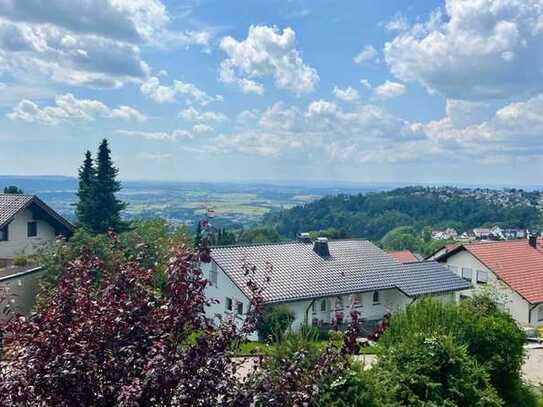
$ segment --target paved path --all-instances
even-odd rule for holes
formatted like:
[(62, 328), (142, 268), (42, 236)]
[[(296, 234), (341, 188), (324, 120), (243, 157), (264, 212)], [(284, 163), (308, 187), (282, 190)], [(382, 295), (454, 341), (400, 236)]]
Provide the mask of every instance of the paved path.
[(536, 349), (527, 349), (527, 356), (522, 369), (525, 378), (530, 384), (536, 385), (543, 384), (543, 348)]

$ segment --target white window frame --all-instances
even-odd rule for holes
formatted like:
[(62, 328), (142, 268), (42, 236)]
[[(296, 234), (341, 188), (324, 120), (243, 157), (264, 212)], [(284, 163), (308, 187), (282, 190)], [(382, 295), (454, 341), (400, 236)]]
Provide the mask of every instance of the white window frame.
[(541, 303), (538, 307), (537, 314), (537, 318), (538, 322), (543, 321), (543, 306)]
[(320, 312), (326, 312), (328, 308), (327, 305), (327, 301), (326, 299), (322, 299), (320, 303)]
[[(461, 272), (462, 273), (461, 276), (462, 278), (468, 281), (472, 281), (473, 279), (473, 269), (465, 267), (462, 267)], [(469, 277), (467, 276), (469, 273)]]
[(233, 303), (234, 303), (232, 298), (228, 297), (226, 297), (225, 300), (225, 311), (231, 313), (233, 310)]
[(476, 270), (476, 279), (477, 283), (482, 284), (487, 284), (489, 281), (489, 275), (488, 271), (482, 270)]
[[(244, 305), (242, 301), (236, 301), (235, 311), (236, 315), (240, 316), (244, 314)], [(241, 309), (240, 311), (240, 307), (241, 305)]]

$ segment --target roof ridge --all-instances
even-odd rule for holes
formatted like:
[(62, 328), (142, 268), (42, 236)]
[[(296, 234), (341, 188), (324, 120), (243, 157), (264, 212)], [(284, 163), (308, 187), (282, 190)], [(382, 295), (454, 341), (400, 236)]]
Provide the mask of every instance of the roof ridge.
[[(306, 245), (311, 244), (295, 239), (286, 240), (277, 242), (269, 242), (247, 243), (239, 243), (228, 245), (214, 245), (210, 246), (210, 249), (219, 248), (226, 248), (249, 247), (256, 247), (278, 245), (295, 244), (299, 244)], [(365, 241), (369, 242), (373, 244), (369, 239), (359, 238), (342, 238), (340, 239), (329, 239), (328, 242), (331, 243), (335, 242), (356, 241)], [(310, 242), (313, 243), (313, 241)]]

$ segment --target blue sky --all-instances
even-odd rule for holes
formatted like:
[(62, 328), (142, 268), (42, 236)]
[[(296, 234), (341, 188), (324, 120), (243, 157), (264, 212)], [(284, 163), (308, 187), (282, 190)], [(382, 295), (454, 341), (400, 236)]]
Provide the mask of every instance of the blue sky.
[(543, 152), (543, 0), (353, 1), (297, 0), (271, 1), (49, 0), (0, 0), (0, 174), (75, 174), (86, 149), (94, 150), (102, 137), (109, 138), (122, 178), (184, 180), (324, 180), (328, 181), (529, 184), (539, 184)]

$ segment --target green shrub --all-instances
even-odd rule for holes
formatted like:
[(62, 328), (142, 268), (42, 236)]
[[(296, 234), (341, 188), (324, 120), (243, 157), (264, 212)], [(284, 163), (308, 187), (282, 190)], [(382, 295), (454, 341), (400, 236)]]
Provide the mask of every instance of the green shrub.
[(384, 405), (379, 400), (386, 398), (386, 390), (380, 386), (372, 379), (371, 372), (364, 371), (363, 365), (354, 362), (350, 369), (346, 370), (343, 375), (339, 376), (329, 383), (324, 384), (318, 400), (315, 404), (315, 407), (375, 407)]
[(524, 354), (523, 344), (525, 339), (524, 334), (509, 314), (499, 311), (490, 298), (478, 296), (473, 299), (465, 301), (460, 304), (447, 304), (431, 299), (422, 299), (411, 305), (404, 311), (393, 316), (389, 328), (381, 340), (382, 347), (386, 349), (409, 341), (421, 334), (428, 337), (443, 335), (450, 336), (456, 339), (458, 343), (465, 345), (468, 353), (483, 367), (487, 370), (492, 384), (508, 405), (517, 405), (514, 397), (517, 393), (517, 388), (522, 385), (520, 371)]
[(12, 261), (13, 266), (24, 267), (28, 265), (28, 258), (25, 256), (19, 255), (21, 256), (15, 256)]
[(470, 356), (465, 346), (460, 345), (452, 336), (443, 335), (429, 336), (421, 333), (410, 337), (406, 340), (384, 350), (378, 364), (372, 368), (372, 374), (378, 382), (386, 389), (390, 389), (391, 393), (383, 397), (390, 398), (385, 405), (411, 406), (459, 406), (498, 407), (504, 404), (491, 384), (487, 371)]
[(265, 307), (257, 322), (257, 330), (259, 339), (263, 341), (274, 342), (278, 342), (282, 341), (286, 331), (290, 329), (291, 325), (295, 318), (295, 314), (285, 306), (269, 306)]

